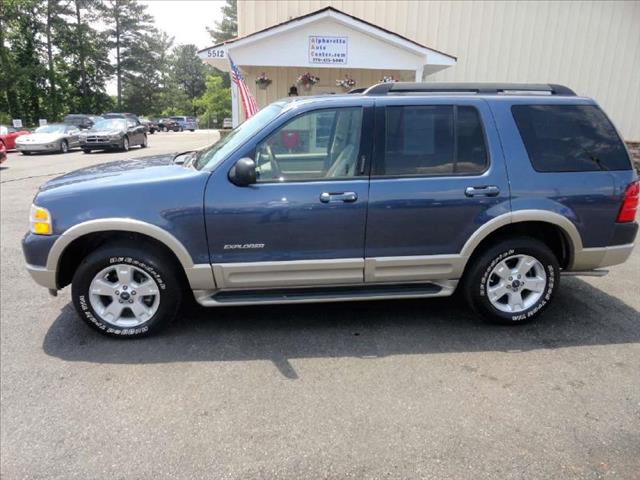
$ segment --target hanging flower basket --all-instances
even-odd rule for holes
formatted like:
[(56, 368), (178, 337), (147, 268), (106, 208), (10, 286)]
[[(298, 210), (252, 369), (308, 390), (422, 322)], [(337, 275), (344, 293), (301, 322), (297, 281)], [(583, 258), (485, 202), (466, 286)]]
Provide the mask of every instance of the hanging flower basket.
[(272, 82), (272, 80), (267, 76), (265, 72), (263, 72), (256, 78), (255, 82), (259, 89), (265, 90)]
[(389, 76), (383, 76), (382, 80), (381, 78), (381, 83), (393, 83), (398, 81), (391, 75)]
[(352, 89), (356, 86), (356, 81), (348, 75), (344, 75), (346, 76), (342, 79), (337, 79), (336, 81), (336, 85), (337, 87), (341, 87), (344, 91), (348, 91)]
[(306, 91), (308, 91), (321, 80), (319, 77), (312, 75), (308, 72), (299, 75), (296, 82), (299, 85)]

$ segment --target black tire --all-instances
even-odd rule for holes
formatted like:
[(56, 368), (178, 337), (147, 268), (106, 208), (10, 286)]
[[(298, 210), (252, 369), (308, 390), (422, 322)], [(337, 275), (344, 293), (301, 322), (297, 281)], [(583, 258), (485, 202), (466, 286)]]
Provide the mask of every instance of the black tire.
[(31, 154), (31, 152), (25, 151), (20, 152), (23, 153), (21, 154), (27, 156)]
[(190, 132), (195, 132), (195, 129), (190, 129)]
[[(471, 308), (489, 322), (510, 325), (526, 323), (539, 316), (551, 301), (555, 292), (559, 285), (559, 263), (552, 251), (543, 243), (535, 239), (526, 237), (519, 237), (502, 241), (482, 252), (472, 260), (465, 273), (462, 286), (464, 295)], [(546, 284), (539, 299), (525, 309), (515, 312), (506, 312), (499, 309), (490, 302), (486, 291), (498, 278), (491, 273), (495, 266), (505, 259), (510, 262), (510, 258), (515, 255), (527, 255), (533, 257), (539, 261), (546, 275)], [(518, 284), (510, 283), (511, 276), (506, 281), (510, 290), (508, 295), (513, 292), (514, 286), (527, 301), (525, 295), (529, 296), (532, 292), (526, 289), (526, 282), (520, 286), (521, 280), (525, 280), (526, 278), (520, 280), (514, 279)]]
[(69, 146), (67, 141), (66, 140), (62, 140), (60, 143), (60, 147), (59, 152), (63, 154), (68, 152), (69, 150)]
[(142, 148), (146, 148), (148, 145), (148, 139), (146, 134), (144, 134), (143, 141), (141, 145), (139, 146)]
[[(165, 259), (166, 256), (151, 245), (134, 247), (124, 244), (115, 244), (102, 247), (93, 252), (84, 259), (75, 272), (72, 282), (72, 299), (76, 310), (81, 319), (93, 328), (106, 335), (121, 338), (137, 338), (156, 333), (169, 324), (176, 316), (182, 300), (183, 285), (180, 284), (181, 275), (176, 271), (176, 267)], [(133, 327), (124, 327), (115, 325), (103, 320), (93, 307), (89, 298), (89, 288), (95, 276), (110, 265), (126, 264), (137, 267), (154, 279), (160, 292), (160, 300), (156, 311), (153, 316), (140, 325)]]
[(130, 143), (128, 137), (125, 135), (122, 140), (121, 143), (120, 149), (125, 152), (129, 151), (130, 147)]
[(90, 154), (92, 150), (90, 149), (82, 149), (83, 153), (88, 154)]

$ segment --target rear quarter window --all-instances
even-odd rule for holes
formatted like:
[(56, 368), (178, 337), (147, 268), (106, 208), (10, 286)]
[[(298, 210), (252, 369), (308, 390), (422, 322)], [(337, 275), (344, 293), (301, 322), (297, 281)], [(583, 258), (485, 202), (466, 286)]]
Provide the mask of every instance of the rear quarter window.
[(538, 172), (565, 172), (611, 170), (626, 170), (632, 167), (625, 147), (608, 118), (596, 105), (513, 105), (512, 113), (533, 167)]

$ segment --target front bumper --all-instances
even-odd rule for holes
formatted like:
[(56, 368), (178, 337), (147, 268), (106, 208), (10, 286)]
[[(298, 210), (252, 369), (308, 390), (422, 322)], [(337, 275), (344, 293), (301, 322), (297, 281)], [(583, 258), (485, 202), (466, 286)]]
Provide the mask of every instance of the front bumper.
[(51, 143), (46, 144), (17, 144), (16, 149), (20, 152), (45, 152), (56, 151), (59, 147), (59, 145)]
[(43, 267), (27, 264), (27, 270), (33, 279), (37, 284), (47, 288), (51, 290), (57, 290), (56, 271), (54, 270), (49, 270), (45, 267)]
[(49, 289), (56, 289), (57, 277), (55, 267), (52, 269), (47, 265), (48, 257), (52, 247), (59, 237), (59, 235), (36, 235), (29, 232), (23, 237), (22, 244), (23, 252), (27, 266), (27, 270), (36, 283)]
[(81, 149), (86, 150), (97, 150), (112, 149), (116, 149), (121, 147), (121, 142), (120, 141), (116, 142), (89, 142), (80, 144)]

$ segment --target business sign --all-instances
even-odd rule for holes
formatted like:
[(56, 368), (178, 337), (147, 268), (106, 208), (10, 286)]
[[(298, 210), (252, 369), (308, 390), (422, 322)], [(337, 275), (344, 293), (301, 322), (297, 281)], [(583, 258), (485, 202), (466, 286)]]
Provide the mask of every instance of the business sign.
[(23, 127), (22, 120), (20, 119), (13, 119), (12, 123), (14, 128), (21, 128)]
[(309, 64), (325, 64), (334, 65), (347, 64), (348, 54), (348, 37), (326, 36), (309, 36)]

